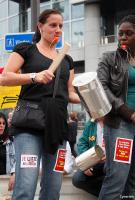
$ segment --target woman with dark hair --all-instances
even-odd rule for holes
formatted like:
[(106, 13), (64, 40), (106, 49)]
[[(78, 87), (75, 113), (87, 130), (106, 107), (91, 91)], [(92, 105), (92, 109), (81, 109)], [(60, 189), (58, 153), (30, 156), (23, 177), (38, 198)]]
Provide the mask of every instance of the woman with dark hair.
[(3, 128), (0, 129), (1, 131), (0, 135), (1, 141), (5, 141), (9, 138), (8, 133), (8, 125), (6, 117), (1, 111), (0, 113), (0, 117), (1, 121), (0, 125), (3, 125)]
[(0, 175), (4, 175), (6, 174), (11, 175), (9, 181), (9, 190), (12, 190), (13, 188), (14, 182), (15, 164), (15, 154), (13, 140), (8, 134), (8, 125), (6, 117), (1, 111), (0, 114)]
[(99, 200), (107, 200), (130, 199), (135, 199), (135, 143), (134, 139), (135, 133), (135, 15), (130, 15), (123, 18), (119, 24), (118, 39), (118, 47), (116, 51), (110, 52), (105, 53), (99, 63), (98, 70), (98, 76), (105, 90), (109, 100), (112, 105), (112, 109), (109, 114), (105, 116), (104, 123), (105, 124), (104, 131), (104, 136), (106, 151), (106, 174), (99, 197)]
[[(50, 9), (44, 11), (40, 14), (35, 35), (33, 39), (34, 43), (33, 44), (25, 43), (18, 44), (15, 48), (8, 61), (0, 78), (0, 85), (22, 85), (21, 94), (20, 92), (19, 100), (34, 102), (34, 103), (39, 104), (46, 117), (45, 128), (41, 130), (35, 127), (26, 128), (24, 124), (17, 127), (14, 125), (14, 135), (16, 158), (16, 170), (15, 183), (12, 200), (33, 200), (34, 198), (39, 173), (40, 159), (42, 158), (41, 190), (39, 196), (40, 200), (46, 199), (47, 200), (58, 200), (62, 181), (62, 175), (59, 164), (63, 165), (63, 161), (57, 160), (58, 156), (63, 154), (64, 157), (63, 149), (65, 149), (68, 129), (67, 120), (67, 105), (69, 101), (73, 103), (79, 103), (80, 99), (74, 90), (72, 83), (74, 76), (73, 59), (68, 55), (66, 55), (60, 64), (61, 68), (58, 85), (54, 102), (53, 94), (56, 75), (51, 72), (49, 68), (53, 60), (57, 57), (58, 53), (55, 47), (58, 40), (62, 36), (63, 18), (60, 12), (54, 9)], [(21, 70), (20, 74), (16, 73)]]

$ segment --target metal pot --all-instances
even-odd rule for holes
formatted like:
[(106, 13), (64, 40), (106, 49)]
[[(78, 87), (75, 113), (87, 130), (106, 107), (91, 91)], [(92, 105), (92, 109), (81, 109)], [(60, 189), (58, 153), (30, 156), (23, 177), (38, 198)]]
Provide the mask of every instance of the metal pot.
[(104, 151), (103, 150), (99, 145), (96, 145), (93, 147), (81, 154), (77, 157), (76, 156), (75, 162), (76, 166), (81, 170), (84, 171), (94, 166), (99, 163), (102, 159), (104, 155)]
[(73, 81), (73, 85), (75, 88), (82, 102), (88, 113), (93, 120), (101, 118), (111, 111), (111, 105), (106, 95), (102, 85), (99, 80), (96, 72), (86, 72), (88, 73), (83, 73), (83, 74), (76, 77), (75, 78)]

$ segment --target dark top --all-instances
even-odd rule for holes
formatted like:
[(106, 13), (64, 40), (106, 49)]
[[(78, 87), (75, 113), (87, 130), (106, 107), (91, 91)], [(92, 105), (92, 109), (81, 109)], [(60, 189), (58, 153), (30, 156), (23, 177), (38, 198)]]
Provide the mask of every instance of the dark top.
[[(36, 72), (40, 72), (40, 71), (48, 69), (51, 64), (53, 60), (47, 57), (40, 53), (36, 45), (37, 44), (25, 43), (20, 43), (14, 48), (14, 52), (16, 52), (21, 55), (24, 59), (25, 60), (24, 64), (21, 69), (23, 74), (27, 73)], [(21, 90), (20, 97), (22, 99), (37, 101), (40, 101), (42, 97), (51, 97), (53, 93), (54, 81), (54, 80), (47, 84), (31, 84), (23, 85)], [(62, 66), (61, 69), (60, 77), (59, 82), (56, 98), (59, 98), (65, 100), (67, 103), (68, 101), (68, 91), (67, 84), (69, 77), (69, 72), (72, 68), (73, 70), (73, 62), (72, 58), (68, 55), (66, 55), (60, 65)]]
[(0, 141), (0, 175), (2, 175), (6, 174), (6, 146), (5, 144), (4, 146), (2, 141)]
[[(19, 98), (25, 100), (33, 101), (39, 103), (41, 102), (41, 106), (45, 114), (45, 130), (41, 131), (34, 130), (32, 127), (28, 130), (28, 128), (23, 129), (19, 127), (13, 127), (13, 134), (23, 133), (24, 132), (28, 132), (32, 134), (43, 135), (45, 139), (45, 143), (46, 151), (54, 153), (57, 148), (59, 143), (62, 143), (63, 139), (65, 139), (68, 131), (67, 124), (67, 106), (69, 98), (68, 95), (68, 82), (71, 68), (73, 70), (73, 62), (72, 58), (68, 55), (66, 55), (60, 64), (61, 68), (58, 86), (56, 93), (55, 98), (52, 98), (53, 94), (55, 80), (53, 80), (47, 84), (38, 84), (40, 83), (23, 85), (21, 91)], [(51, 64), (53, 60), (47, 57), (40, 53), (36, 45), (37, 44), (25, 43), (21, 43), (14, 48), (14, 52), (16, 52), (21, 55), (24, 59), (24, 63), (21, 69), (23, 74), (27, 73), (38, 72), (48, 69)], [(55, 133), (57, 128), (57, 134)]]
[(131, 122), (131, 116), (135, 111), (135, 109), (128, 108), (126, 104), (128, 88), (128, 70), (129, 62), (127, 58), (127, 53), (120, 49), (117, 49), (117, 51), (112, 51), (104, 53), (98, 65), (97, 75), (103, 86), (103, 87), (112, 106), (112, 108), (110, 112), (105, 116), (104, 123), (105, 124), (113, 128), (119, 128), (120, 123), (122, 119)]

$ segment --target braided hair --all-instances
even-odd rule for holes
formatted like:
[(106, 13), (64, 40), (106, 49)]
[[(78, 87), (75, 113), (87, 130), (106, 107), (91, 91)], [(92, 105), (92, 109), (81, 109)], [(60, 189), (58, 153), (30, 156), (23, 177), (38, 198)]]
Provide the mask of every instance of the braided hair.
[[(47, 20), (50, 16), (52, 14), (58, 14), (62, 16), (63, 17), (61, 13), (59, 13), (61, 12), (55, 9), (46, 9), (48, 10), (44, 10), (40, 15), (38, 19), (38, 23), (39, 22), (43, 24), (45, 24)], [(35, 33), (33, 37), (33, 43), (35, 43), (39, 42), (41, 38), (41, 34), (39, 29), (37, 25), (37, 27)]]

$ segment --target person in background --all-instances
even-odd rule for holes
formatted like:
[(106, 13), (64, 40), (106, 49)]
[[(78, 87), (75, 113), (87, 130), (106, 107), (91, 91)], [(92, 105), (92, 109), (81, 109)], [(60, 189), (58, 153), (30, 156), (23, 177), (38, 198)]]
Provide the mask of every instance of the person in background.
[[(16, 157), (15, 183), (13, 193), (12, 200), (33, 200), (35, 193), (38, 179), (41, 157), (42, 159), (42, 165), (41, 188), (39, 196), (40, 200), (46, 199), (47, 200), (59, 200), (60, 192), (63, 174), (58, 170), (56, 170), (57, 155), (59, 155), (61, 149), (65, 149), (68, 131), (67, 118), (67, 108), (68, 102), (75, 103), (80, 103), (80, 100), (78, 96), (75, 92), (72, 83), (74, 76), (74, 65), (71, 56), (66, 55), (60, 64), (61, 68), (57, 91), (55, 97), (55, 102), (53, 96), (55, 77), (57, 75), (52, 73), (49, 68), (53, 60), (57, 59), (58, 53), (55, 47), (62, 34), (63, 24), (63, 17), (59, 11), (54, 9), (43, 10), (38, 19), (37, 28), (33, 39), (33, 43), (21, 43), (16, 46), (10, 56), (2, 74), (0, 77), (0, 85), (4, 85), (13, 86), (22, 85), (19, 100), (30, 101), (39, 104), (46, 117), (45, 129), (41, 130), (34, 129), (32, 125), (30, 128), (13, 127)], [(46, 107), (50, 109), (48, 112), (45, 111)], [(34, 160), (32, 166), (30, 160)], [(16, 73), (21, 70), (21, 73)], [(52, 141), (56, 142), (52, 143)]]
[(75, 158), (77, 155), (77, 154), (75, 150), (75, 148), (77, 133), (78, 124), (77, 113), (75, 112), (71, 112), (69, 116), (68, 127), (69, 128), (68, 135), (68, 139), (71, 149), (72, 154)]
[[(104, 168), (104, 161), (96, 165), (92, 168), (82, 171), (79, 168), (74, 174), (72, 180), (73, 185), (78, 188), (81, 189), (85, 190), (85, 191), (98, 197), (102, 184), (105, 175)], [(104, 150), (103, 133), (103, 120), (101, 120), (98, 122), (91, 122), (89, 119), (88, 121), (85, 125), (84, 130), (80, 138), (79, 139), (77, 146), (78, 154), (79, 155), (91, 148), (97, 144), (101, 146)]]
[(127, 15), (120, 21), (118, 29), (118, 48), (114, 51), (104, 53), (98, 65), (98, 69), (97, 71), (98, 77), (101, 82), (109, 100), (112, 105), (112, 108), (109, 114), (106, 115), (104, 121), (104, 136), (106, 151), (106, 174), (101, 190), (99, 197), (99, 200), (108, 200), (131, 199), (135, 199), (135, 155), (134, 151), (135, 147), (135, 143), (134, 139), (135, 135), (135, 15)]
[(8, 123), (8, 127), (11, 127), (12, 123), (12, 120), (14, 109), (8, 113), (8, 120), (7, 118)]
[(13, 188), (14, 184), (15, 164), (15, 152), (14, 148), (13, 139), (12, 137), (8, 135), (8, 125), (6, 117), (1, 111), (0, 114), (0, 175), (6, 175), (4, 174), (10, 175), (8, 188), (10, 192)]

